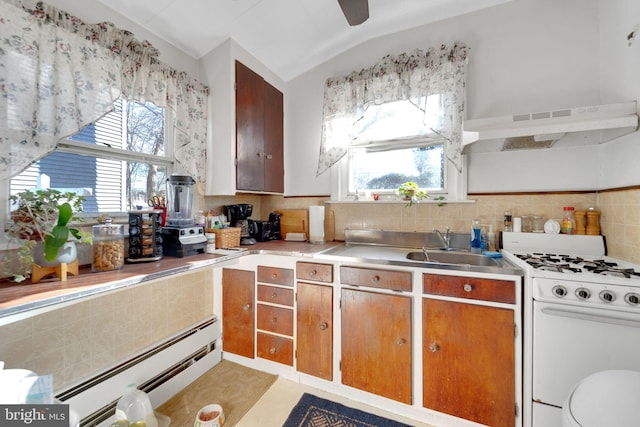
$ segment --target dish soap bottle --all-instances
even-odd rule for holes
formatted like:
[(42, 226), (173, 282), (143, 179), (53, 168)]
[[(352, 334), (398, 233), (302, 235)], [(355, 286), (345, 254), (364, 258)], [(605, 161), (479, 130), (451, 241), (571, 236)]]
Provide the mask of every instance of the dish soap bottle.
[(478, 219), (472, 219), (471, 235), (471, 239), (470, 244), (472, 253), (481, 253), (482, 251), (481, 227), (480, 223)]

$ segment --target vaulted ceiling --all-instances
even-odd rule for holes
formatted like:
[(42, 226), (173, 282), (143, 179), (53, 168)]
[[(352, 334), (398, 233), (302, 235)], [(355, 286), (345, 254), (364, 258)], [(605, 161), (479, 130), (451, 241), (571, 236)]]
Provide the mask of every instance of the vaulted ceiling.
[(342, 52), (371, 39), (503, 3), (512, 0), (369, 0), (369, 19), (357, 26), (349, 26), (337, 0), (98, 0), (102, 3), (197, 59), (202, 57), (229, 38), (233, 40), (285, 81), (289, 80)]

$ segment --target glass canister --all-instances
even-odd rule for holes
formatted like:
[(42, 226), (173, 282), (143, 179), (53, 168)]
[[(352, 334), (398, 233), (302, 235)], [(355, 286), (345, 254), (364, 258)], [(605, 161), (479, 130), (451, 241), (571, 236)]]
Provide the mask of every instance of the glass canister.
[(92, 271), (97, 272), (115, 270), (119, 269), (123, 266), (125, 257), (124, 252), (124, 225), (116, 224), (112, 224), (111, 218), (107, 218), (103, 224), (99, 224), (92, 227), (93, 239), (93, 254)]
[(532, 218), (532, 229), (531, 231), (535, 233), (543, 233), (545, 232), (544, 227), (545, 220), (544, 216), (540, 215), (533, 215)]

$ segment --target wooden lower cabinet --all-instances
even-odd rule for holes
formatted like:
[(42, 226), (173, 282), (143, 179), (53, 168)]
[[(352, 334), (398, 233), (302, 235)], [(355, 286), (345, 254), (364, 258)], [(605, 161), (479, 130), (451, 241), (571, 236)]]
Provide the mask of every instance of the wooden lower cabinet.
[(321, 285), (303, 282), (297, 282), (297, 334), (296, 363), (298, 371), (330, 381), (333, 379), (333, 287), (329, 285)]
[(235, 354), (254, 359), (255, 344), (254, 340), (255, 328), (255, 275), (253, 271), (224, 268), (222, 278), (222, 290), (223, 350)]
[(292, 366), (293, 364), (293, 339), (274, 335), (262, 332), (257, 332), (257, 353), (258, 357), (280, 363)]
[(427, 408), (493, 427), (515, 426), (515, 362), (514, 311), (508, 309), (434, 299), (423, 298), (423, 406)]
[(341, 361), (342, 383), (349, 386), (408, 404), (412, 404), (412, 356), (411, 297), (350, 289), (341, 289), (341, 317), (342, 321), (341, 336), (342, 357)]

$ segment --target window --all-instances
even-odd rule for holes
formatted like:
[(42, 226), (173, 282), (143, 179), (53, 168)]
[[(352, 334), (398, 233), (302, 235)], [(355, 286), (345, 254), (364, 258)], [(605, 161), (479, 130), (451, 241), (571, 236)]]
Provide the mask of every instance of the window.
[(427, 97), (423, 97), (417, 105), (408, 100), (396, 101), (368, 107), (363, 116), (355, 125), (355, 138), (349, 149), (346, 164), (347, 196), (368, 191), (393, 194), (402, 183), (409, 181), (415, 182), (430, 194), (436, 193), (441, 195), (447, 192), (447, 175), (444, 151), (444, 140), (433, 129), (438, 127), (436, 121), (438, 116), (439, 94)]
[(29, 189), (52, 188), (79, 193), (85, 196), (83, 207), (84, 213), (112, 213), (147, 207), (149, 196), (164, 194), (166, 179), (171, 172), (172, 163), (167, 156), (170, 149), (165, 142), (171, 140), (167, 135), (165, 110), (150, 103), (144, 104), (120, 99), (114, 106), (114, 110), (76, 134), (60, 142), (57, 151), (39, 160), (10, 181), (11, 194)]

